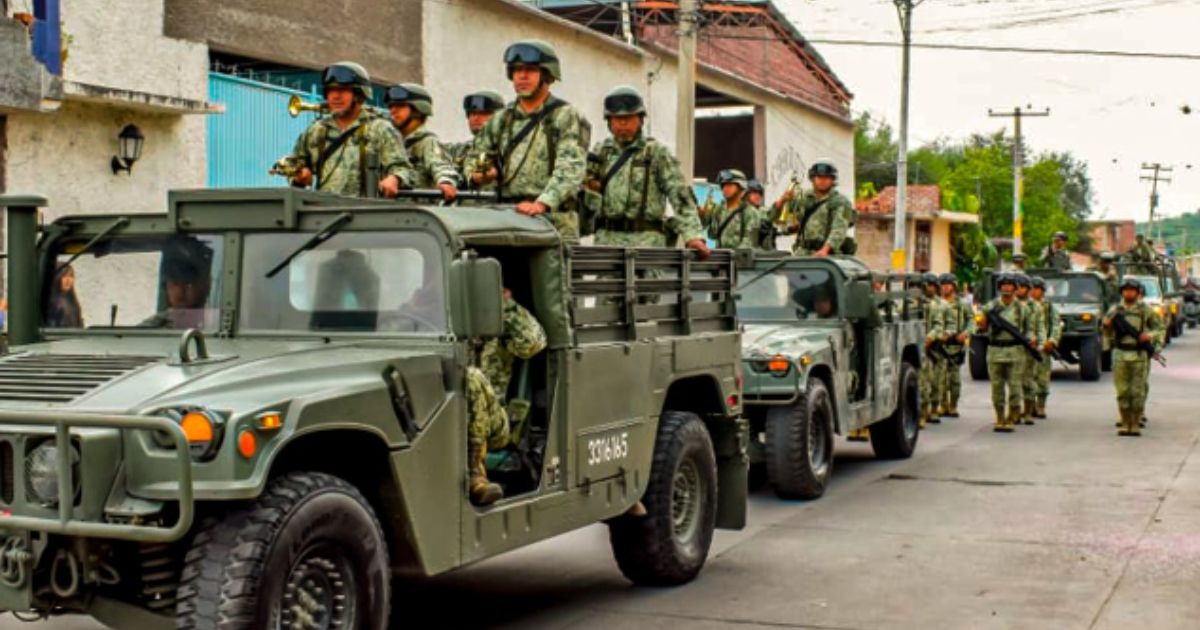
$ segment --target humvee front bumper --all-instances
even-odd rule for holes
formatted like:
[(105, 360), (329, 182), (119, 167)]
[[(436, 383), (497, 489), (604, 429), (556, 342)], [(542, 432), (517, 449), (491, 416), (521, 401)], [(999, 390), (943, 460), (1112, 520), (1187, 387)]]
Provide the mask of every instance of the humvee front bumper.
[[(803, 367), (797, 362), (789, 358), (779, 357), (768, 358), (762, 357), (743, 358), (743, 406), (790, 406), (801, 398), (805, 381)], [(767, 365), (776, 362), (787, 362), (788, 370), (781, 374), (771, 371)]]
[[(190, 530), (194, 517), (192, 463), (188, 442), (178, 425), (166, 417), (31, 411), (0, 411), (0, 489), (0, 544), (6, 534), (36, 532), (75, 537), (112, 539), (151, 543), (176, 541)], [(121, 463), (120, 439), (114, 448), (88, 448), (88, 439), (72, 429), (90, 429), (161, 432), (170, 436), (176, 446), (170, 456), (178, 461), (178, 516), (172, 526), (139, 523), (136, 519), (112, 519), (105, 505), (115, 495), (124, 496), (124, 487), (95, 488), (86, 498), (80, 487), (85, 475), (103, 478), (110, 472), (118, 485), (124, 480), (114, 475)], [(47, 505), (35, 497), (27, 482), (27, 459), (34, 447), (52, 441), (58, 454), (72, 454), (57, 457), (57, 505)], [(76, 515), (77, 507), (88, 514), (81, 518)], [(47, 427), (53, 429), (52, 437), (48, 437)]]

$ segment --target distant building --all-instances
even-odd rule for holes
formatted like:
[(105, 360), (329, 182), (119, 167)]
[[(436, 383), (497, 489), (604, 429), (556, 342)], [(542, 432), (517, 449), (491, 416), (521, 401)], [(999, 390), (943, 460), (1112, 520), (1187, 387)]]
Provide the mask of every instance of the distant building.
[(1091, 250), (1096, 254), (1106, 251), (1121, 254), (1132, 248), (1136, 241), (1136, 225), (1134, 220), (1095, 220), (1086, 222), (1086, 230), (1091, 242)]
[[(958, 223), (975, 224), (979, 222), (979, 215), (942, 210), (940, 188), (935, 185), (909, 185), (908, 190), (908, 205), (906, 217), (906, 241), (908, 248), (908, 271), (945, 273), (953, 270), (953, 243), (951, 226)], [(856, 231), (859, 256), (873, 269), (883, 272), (890, 269), (894, 235), (896, 187), (890, 186), (883, 189), (877, 196), (856, 203), (859, 215)]]

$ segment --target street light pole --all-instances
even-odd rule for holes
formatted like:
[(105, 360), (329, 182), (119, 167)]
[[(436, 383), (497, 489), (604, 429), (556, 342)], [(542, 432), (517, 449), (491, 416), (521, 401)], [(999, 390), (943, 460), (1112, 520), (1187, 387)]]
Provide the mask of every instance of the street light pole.
[(893, 0), (897, 10), (901, 26), (903, 47), (902, 58), (901, 97), (897, 168), (897, 186), (894, 229), (894, 242), (891, 260), (892, 271), (901, 272), (907, 271), (907, 176), (910, 66), (911, 50), (911, 27), (913, 10), (924, 0)]
[(1023, 191), (1024, 142), (1022, 133), (1021, 120), (1026, 117), (1045, 117), (1050, 115), (1050, 110), (1034, 111), (1029, 105), (1023, 110), (1019, 106), (1013, 108), (1011, 113), (1007, 112), (988, 110), (989, 117), (1012, 117), (1014, 122), (1013, 173), (1014, 180), (1012, 217), (1013, 223), (1013, 254), (1021, 252), (1023, 236), (1023, 211), (1022, 207)]
[(700, 15), (700, 0), (680, 0), (678, 13), (679, 29), (679, 67), (678, 72), (676, 152), (684, 175), (689, 182), (694, 175), (694, 151), (696, 48), (697, 34)]

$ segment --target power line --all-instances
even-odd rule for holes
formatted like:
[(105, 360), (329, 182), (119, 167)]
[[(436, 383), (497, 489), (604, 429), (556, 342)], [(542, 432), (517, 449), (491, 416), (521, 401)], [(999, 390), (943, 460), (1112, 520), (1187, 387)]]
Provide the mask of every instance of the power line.
[[(1007, 46), (991, 46), (936, 43), (912, 43), (912, 47), (925, 49), (999, 53), (1036, 54), (1053, 55), (1131, 58), (1165, 60), (1200, 61), (1200, 53), (1174, 53), (1087, 49), (1046, 48)], [(902, 46), (900, 42), (848, 39), (808, 39), (807, 41), (813, 44), (896, 48)]]

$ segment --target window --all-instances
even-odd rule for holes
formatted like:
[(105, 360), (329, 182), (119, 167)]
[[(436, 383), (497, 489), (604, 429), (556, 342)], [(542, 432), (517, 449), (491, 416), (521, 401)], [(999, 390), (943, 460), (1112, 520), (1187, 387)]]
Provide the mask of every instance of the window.
[(931, 253), (932, 245), (931, 224), (928, 222), (916, 222), (915, 227), (914, 260), (913, 261), (914, 269), (925, 271), (931, 270)]
[(1092, 277), (1072, 277), (1070, 278), (1044, 278), (1046, 285), (1046, 297), (1050, 300), (1056, 302), (1094, 302), (1102, 299), (1104, 288), (1100, 281)]
[(820, 270), (781, 269), (760, 277), (760, 272), (743, 272), (747, 280), (738, 288), (738, 313), (744, 321), (785, 321), (805, 319), (831, 319), (837, 317), (838, 304), (835, 280), (828, 271)]

